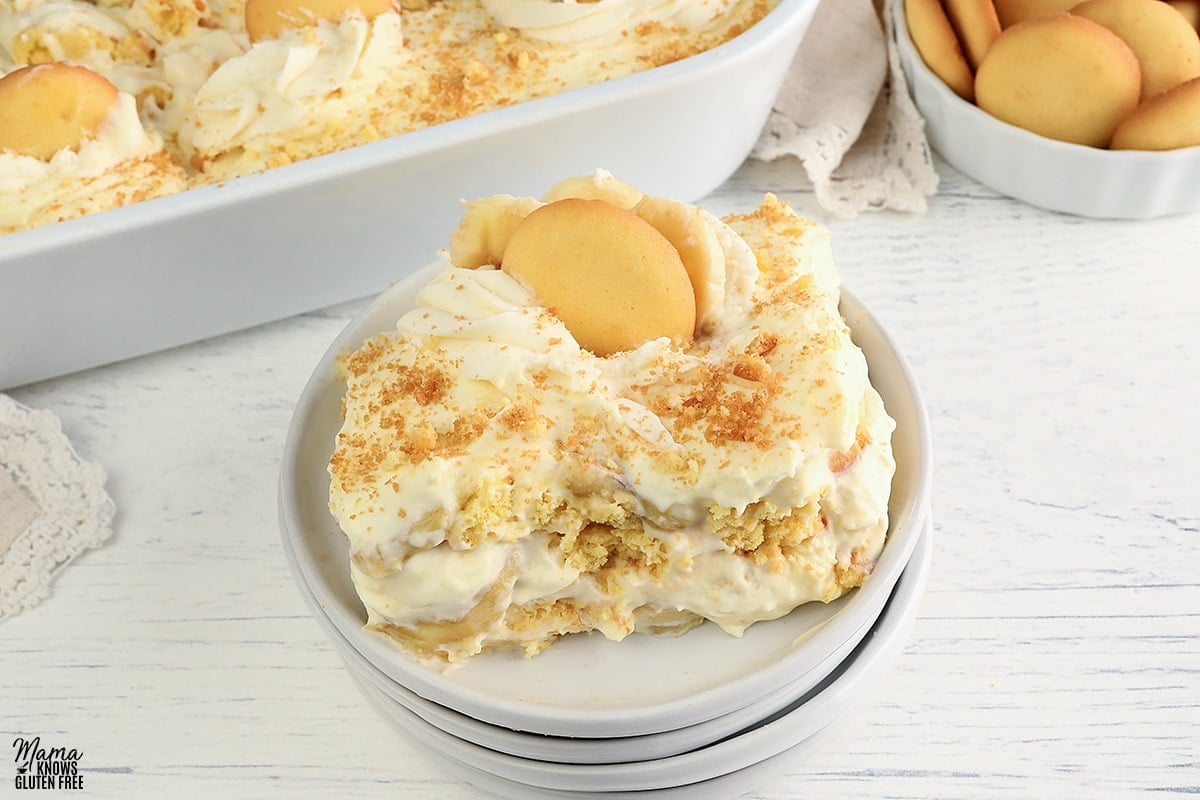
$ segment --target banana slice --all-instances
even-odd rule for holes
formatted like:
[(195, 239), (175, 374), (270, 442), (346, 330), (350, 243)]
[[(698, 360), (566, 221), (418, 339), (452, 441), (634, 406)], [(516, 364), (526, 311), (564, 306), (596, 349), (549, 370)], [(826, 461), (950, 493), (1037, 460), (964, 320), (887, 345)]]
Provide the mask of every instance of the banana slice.
[(519, 560), (516, 556), (511, 556), (494, 582), (473, 608), (460, 619), (437, 622), (424, 622), (412, 627), (403, 627), (386, 622), (377, 622), (367, 626), (371, 629), (391, 637), (410, 650), (424, 657), (444, 657), (444, 653), (465, 645), (469, 653), (478, 652), (478, 643), (502, 617), (511, 600), (512, 588), (518, 576)]
[(725, 300), (726, 262), (724, 252), (713, 225), (707, 220), (703, 209), (672, 199), (646, 196), (633, 208), (633, 212), (656, 228), (677, 249), (694, 290), (698, 335), (708, 331), (718, 320)]
[(532, 198), (498, 195), (465, 202), (465, 213), (450, 237), (449, 250), (451, 262), (457, 267), (473, 269), (486, 265), (500, 265), (505, 249), (515, 230), (528, 215), (544, 204)]
[(277, 38), (288, 30), (312, 27), (322, 21), (337, 22), (355, 11), (368, 20), (389, 12), (399, 13), (399, 8), (395, 0), (246, 0), (244, 12), (246, 30), (251, 42)]
[(643, 199), (644, 195), (641, 191), (630, 185), (617, 179), (605, 171), (599, 170), (593, 175), (567, 178), (554, 185), (542, 198), (542, 202), (548, 203), (563, 199), (572, 198), (602, 200), (624, 209), (631, 209)]

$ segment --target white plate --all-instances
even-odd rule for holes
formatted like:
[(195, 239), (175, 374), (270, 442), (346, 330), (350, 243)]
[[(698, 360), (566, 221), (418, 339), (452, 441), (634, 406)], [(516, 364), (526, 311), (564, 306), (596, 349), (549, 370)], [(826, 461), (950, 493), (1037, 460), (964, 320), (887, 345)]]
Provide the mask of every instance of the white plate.
[(694, 797), (692, 784), (718, 779), (780, 755), (810, 739), (835, 720), (861, 694), (868, 693), (901, 649), (916, 613), (930, 569), (932, 531), (927, 527), (882, 615), (857, 650), (815, 690), (789, 709), (718, 743), (688, 753), (652, 761), (603, 765), (556, 764), (501, 754), (456, 738), (428, 723), (351, 672), (370, 705), (407, 735), (457, 762), (508, 782), (550, 790), (572, 792), (633, 792), (681, 788), (681, 796)]
[[(534, 734), (489, 724), (424, 699), (388, 678), (351, 645), (332, 624), (305, 584), (300, 587), (307, 605), (350, 671), (427, 722), (457, 737), (496, 751), (531, 759), (563, 763), (600, 764), (653, 760), (694, 750), (736, 733), (794, 703), (828, 676), (860, 642), (875, 623), (873, 619), (817, 667), (766, 698), (724, 715), (683, 728), (642, 736), (602, 738), (583, 738)], [(285, 550), (292, 569), (296, 568), (294, 551), (289, 546)]]
[[(605, 764), (651, 760), (688, 752), (732, 735), (793, 704), (828, 676), (866, 636), (877, 619), (873, 619), (817, 667), (763, 699), (721, 716), (686, 727), (649, 735), (605, 738), (582, 738), (528, 733), (486, 723), (424, 699), (388, 678), (351, 645), (332, 624), (306, 586), (300, 585), (307, 604), (350, 671), (393, 701), (408, 709), (427, 722), (456, 737), (495, 751), (530, 759), (577, 764)], [(288, 548), (289, 563), (295, 568), (293, 552)]]
[(817, 667), (767, 697), (724, 715), (689, 726), (648, 735), (604, 738), (582, 738), (536, 734), (489, 724), (424, 699), (391, 680), (350, 645), (313, 602), (314, 614), (337, 649), (348, 669), (391, 700), (408, 709), (425, 721), (456, 737), (495, 751), (528, 759), (577, 764), (608, 764), (658, 759), (691, 751), (732, 735), (793, 704), (828, 676), (868, 634), (874, 619)]
[(1200, 210), (1200, 146), (1164, 152), (1112, 151), (1052, 140), (1004, 122), (957, 96), (927, 68), (908, 36), (903, 10), (904, 0), (892, 0), (892, 18), (899, 58), (917, 106), (925, 120), (929, 142), (947, 162), (969, 176), (1003, 194), (1046, 209), (1090, 217), (1143, 219)]
[(485, 654), (443, 675), (408, 658), (385, 638), (364, 630), (365, 613), (350, 580), (347, 542), (327, 510), (329, 480), (326, 467), (340, 422), (341, 385), (336, 376), (336, 361), (372, 335), (391, 328), (432, 274), (428, 268), (394, 285), (364, 310), (335, 340), (300, 396), (287, 437), (280, 475), (280, 520), (285, 547), (295, 548), (298, 581), (308, 586), (320, 607), (351, 645), (398, 684), (428, 700), (495, 725), (542, 734), (582, 737), (636, 736), (683, 728), (727, 714), (763, 699), (817, 668), (877, 616), (919, 537), (930, 492), (930, 436), (924, 407), (911, 370), (885, 331), (851, 295), (844, 293), (841, 308), (858, 344), (866, 352), (872, 380), (898, 425), (892, 440), (897, 466), (889, 509), (891, 524), (888, 539), (872, 575), (861, 588), (829, 605), (811, 603), (778, 620), (753, 626), (738, 640), (709, 624), (676, 638), (632, 636), (617, 644), (594, 634), (568, 637), (532, 660), (508, 652)]

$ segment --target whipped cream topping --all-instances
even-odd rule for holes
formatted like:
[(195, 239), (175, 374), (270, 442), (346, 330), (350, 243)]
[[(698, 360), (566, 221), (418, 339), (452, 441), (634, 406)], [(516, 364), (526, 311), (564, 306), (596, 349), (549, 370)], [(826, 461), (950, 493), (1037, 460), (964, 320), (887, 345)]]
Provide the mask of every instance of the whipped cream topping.
[(283, 137), (300, 140), (318, 136), (339, 116), (339, 110), (368, 108), (379, 86), (396, 82), (411, 62), (405, 49), (400, 15), (388, 12), (371, 21), (352, 16), (336, 24), (322, 23), (314, 27), (290, 31), (280, 38), (258, 41), (246, 53), (226, 60), (195, 92), (192, 106), (178, 136), (186, 152), (229, 149), (259, 140)]
[[(331, 509), (350, 541), (354, 581), (373, 625), (411, 626), (464, 618), (515, 560), (518, 565), (508, 607), (561, 602), (605, 605), (614, 612), (591, 619), (591, 626), (616, 640), (636, 629), (639, 617), (655, 610), (682, 611), (712, 620), (732, 634), (812, 600), (831, 600), (866, 574), (883, 545), (892, 472), (891, 422), (868, 379), (865, 360), (837, 311), (838, 282), (826, 231), (769, 202), (760, 214), (723, 222), (706, 214), (725, 263), (723, 296), (709, 331), (684, 351), (662, 338), (602, 359), (580, 348), (560, 321), (509, 275), (494, 268), (461, 269), (443, 257), (440, 269), (393, 332), (372, 339), (347, 361), (346, 417), (331, 464)], [(628, 557), (628, 568), (606, 571), (578, 557), (578, 542), (607, 531), (636, 544), (637, 554), (609, 549), (609, 565)], [(786, 558), (773, 551), (768, 539), (787, 533)], [(506, 639), (501, 621), (486, 636)]]
[(482, 4), (497, 22), (504, 26), (517, 29), (524, 35), (546, 42), (578, 44), (591, 41), (598, 42), (615, 38), (643, 26), (660, 25), (694, 31), (710, 27), (724, 16), (733, 4), (732, 0), (598, 0), (594, 2), (576, 2), (572, 0), (482, 0)]
[(21, 202), (0, 202), (0, 231), (21, 227), (31, 218), (51, 205), (68, 206), (86, 204), (87, 197), (99, 188), (88, 180), (107, 175), (118, 184), (121, 176), (113, 169), (129, 160), (146, 158), (162, 150), (162, 140), (157, 134), (144, 128), (139, 118), (134, 97), (121, 92), (109, 115), (94, 138), (85, 139), (77, 151), (64, 148), (47, 161), (33, 157), (9, 152), (0, 152), (0, 197), (20, 198)]
[(143, 114), (155, 128), (175, 137), (193, 110), (193, 101), (199, 89), (221, 65), (242, 55), (249, 46), (244, 33), (235, 34), (223, 29), (197, 28), (186, 37), (171, 38), (159, 46), (157, 56), (160, 85), (169, 89), (158, 96), (152, 96), (142, 109)]

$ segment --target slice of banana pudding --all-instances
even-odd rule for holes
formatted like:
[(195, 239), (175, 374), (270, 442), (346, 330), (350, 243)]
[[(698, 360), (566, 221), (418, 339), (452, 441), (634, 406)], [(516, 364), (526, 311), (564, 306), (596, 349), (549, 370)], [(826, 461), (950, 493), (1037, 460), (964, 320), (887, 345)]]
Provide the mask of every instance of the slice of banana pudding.
[(596, 631), (616, 641), (633, 632), (681, 633), (708, 619), (733, 635), (811, 601), (829, 602), (865, 580), (884, 544), (893, 462), (890, 440), (894, 424), (868, 380), (866, 361), (838, 312), (839, 285), (826, 230), (769, 196), (756, 211), (723, 219), (683, 202), (648, 196), (603, 172), (565, 181), (540, 200), (500, 195), (470, 202), (432, 281), (392, 331), (372, 338), (347, 358), (343, 424), (330, 463), (330, 508), (349, 540), (354, 583), (368, 613), (367, 626), (431, 665), (449, 665), (491, 648), (516, 646), (532, 656), (565, 634)]

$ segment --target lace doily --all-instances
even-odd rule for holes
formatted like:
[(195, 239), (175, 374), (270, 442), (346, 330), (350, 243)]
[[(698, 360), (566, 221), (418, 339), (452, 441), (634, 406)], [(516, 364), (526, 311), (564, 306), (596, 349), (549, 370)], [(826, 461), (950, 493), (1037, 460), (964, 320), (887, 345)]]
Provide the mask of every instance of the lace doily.
[(29, 409), (4, 395), (0, 395), (0, 620), (30, 608), (48, 596), (53, 577), (80, 553), (103, 544), (111, 535), (115, 508), (104, 488), (105, 474), (99, 466), (82, 461), (62, 431), (59, 419), (49, 411)]
[(799, 158), (813, 183), (817, 202), (836, 217), (852, 217), (866, 209), (889, 209), (924, 214), (928, 197), (936, 191), (938, 182), (924, 130), (924, 122), (908, 94), (893, 40), (890, 5), (900, 0), (885, 0), (882, 23), (873, 0), (824, 0), (818, 6), (753, 156), (768, 161), (789, 155)]

